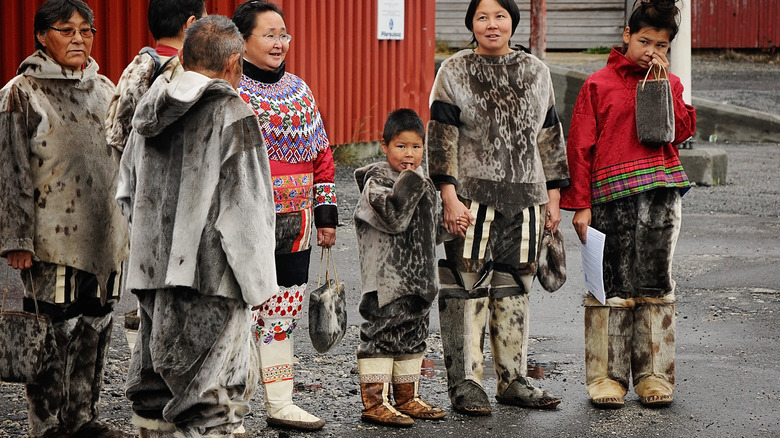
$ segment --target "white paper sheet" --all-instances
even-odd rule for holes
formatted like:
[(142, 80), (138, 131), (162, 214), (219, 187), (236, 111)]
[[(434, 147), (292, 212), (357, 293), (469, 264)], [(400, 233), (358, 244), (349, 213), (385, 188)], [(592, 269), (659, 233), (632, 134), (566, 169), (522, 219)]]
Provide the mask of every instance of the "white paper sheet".
[(603, 281), (603, 256), (605, 240), (605, 234), (588, 226), (586, 239), (587, 243), (581, 244), (582, 262), (585, 283), (588, 289), (599, 302), (605, 305), (606, 299)]

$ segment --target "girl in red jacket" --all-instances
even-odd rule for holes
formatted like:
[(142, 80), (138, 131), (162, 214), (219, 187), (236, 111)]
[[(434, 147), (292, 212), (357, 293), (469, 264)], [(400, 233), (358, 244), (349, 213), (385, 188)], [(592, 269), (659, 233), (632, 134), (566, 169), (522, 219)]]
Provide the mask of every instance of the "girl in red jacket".
[(679, 160), (677, 144), (689, 138), (695, 132), (695, 109), (682, 100), (683, 87), (678, 77), (661, 73), (670, 80), (673, 99), (675, 135), (672, 143), (651, 145), (640, 143), (636, 129), (635, 93), (638, 82), (643, 79), (651, 65), (660, 65), (668, 72), (667, 51), (678, 30), (677, 16), (679, 12), (674, 0), (637, 0), (623, 35), (624, 47), (613, 49), (606, 67), (591, 75), (582, 87), (574, 108), (567, 147), (571, 185), (561, 190), (561, 207), (575, 211), (573, 225), (581, 241), (585, 243), (588, 225), (606, 234), (603, 267), (607, 304), (602, 304), (589, 295), (585, 300), (585, 362), (587, 390), (593, 404), (600, 407), (616, 408), (623, 406), (631, 375), (640, 403), (649, 406), (664, 406), (672, 402), (675, 379), (674, 341), (675, 337), (674, 310), (674, 281), (671, 277), (672, 259), (681, 224), (681, 195), (691, 187)]

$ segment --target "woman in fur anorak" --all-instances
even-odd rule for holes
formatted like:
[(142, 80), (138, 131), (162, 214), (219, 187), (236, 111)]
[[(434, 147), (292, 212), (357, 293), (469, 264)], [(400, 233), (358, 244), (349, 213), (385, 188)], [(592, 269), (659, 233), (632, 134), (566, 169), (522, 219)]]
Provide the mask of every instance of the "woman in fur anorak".
[(687, 140), (695, 131), (695, 109), (682, 100), (683, 86), (676, 76), (663, 74), (670, 81), (674, 114), (674, 141), (663, 144), (642, 144), (637, 135), (635, 102), (637, 85), (645, 76), (651, 65), (669, 66), (666, 54), (678, 29), (676, 0), (637, 1), (623, 35), (624, 47), (612, 49), (606, 67), (587, 77), (574, 106), (568, 142), (568, 154), (571, 173), (571, 186), (562, 191), (561, 207), (575, 210), (573, 225), (581, 241), (585, 243), (588, 225), (606, 234), (603, 265), (606, 305), (589, 296), (585, 300), (585, 364), (587, 389), (593, 405), (608, 408), (622, 408), (632, 374), (634, 389), (641, 403), (652, 406), (668, 405), (672, 401), (675, 382), (674, 352), (675, 348), (675, 283), (671, 276), (672, 257), (681, 226), (681, 195), (691, 186), (680, 162), (676, 144)]
[(119, 207), (113, 200), (117, 181), (119, 152), (107, 145), (102, 121), (114, 91), (113, 83), (98, 73), (98, 65), (90, 55), (95, 33), (93, 12), (80, 0), (49, 0), (38, 9), (34, 23), (36, 52), (22, 62), (17, 75), (0, 92), (0, 253), (14, 269), (19, 269), (25, 288), (24, 308), (34, 313), (35, 307), (31, 297), (36, 296), (41, 313), (49, 316), (56, 339), (39, 375), (26, 385), (30, 436), (125, 436), (97, 421), (99, 396), (111, 336), (113, 306), (119, 300), (120, 266), (127, 253), (127, 226)]
[(242, 3), (235, 11), (233, 19), (245, 39), (244, 72), (237, 92), (255, 113), (263, 135), (271, 167), (276, 213), (276, 265), (279, 288), (278, 294), (255, 310), (255, 331), (265, 392), (268, 424), (276, 427), (316, 431), (324, 426), (326, 422), (293, 404), (293, 332), (300, 317), (308, 277), (312, 221), (316, 227), (316, 241), (319, 246), (330, 248), (335, 242), (338, 216), (334, 186), (335, 169), (328, 139), (312, 92), (304, 81), (285, 70), (285, 59), (292, 37), (287, 31), (282, 11), (274, 3), (253, 0)]
[(431, 119), (428, 130), (429, 173), (440, 190), (444, 211), (444, 225), (455, 239), (445, 243), (446, 259), (439, 264), (440, 281), (439, 310), (450, 400), (455, 410), (470, 415), (488, 415), (491, 411), (490, 402), (481, 384), (484, 329), (488, 321), (494, 365), (498, 378), (496, 398), (500, 403), (532, 408), (555, 408), (561, 399), (533, 386), (526, 372), (529, 319), (529, 294), (537, 267), (539, 243), (544, 227), (555, 232), (560, 222), (559, 189), (568, 185), (568, 173), (562, 129), (555, 110), (553, 89), (549, 71), (541, 61), (525, 51), (510, 48), (510, 39), (521, 17), (517, 6), (512, 0), (472, 0), (464, 21), (478, 47), (474, 50), (463, 50), (443, 62), (435, 80), (431, 96)]

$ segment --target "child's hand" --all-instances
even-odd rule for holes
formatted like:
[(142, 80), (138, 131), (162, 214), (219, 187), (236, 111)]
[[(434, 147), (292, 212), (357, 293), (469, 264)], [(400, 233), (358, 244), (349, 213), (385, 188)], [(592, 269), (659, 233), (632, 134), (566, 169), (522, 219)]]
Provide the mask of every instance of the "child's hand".
[(444, 224), (448, 232), (456, 236), (465, 237), (465, 232), (470, 224), (475, 224), (475, 219), (472, 215), (470, 210), (458, 199), (454, 186), (450, 184), (444, 184), (441, 188), (441, 195), (444, 213)]
[[(652, 66), (658, 66), (662, 67), (660, 73), (657, 73), (656, 79), (668, 79), (668, 72), (670, 64), (665, 54), (656, 52), (653, 53), (650, 61)], [(655, 76), (658, 70), (656, 67), (653, 71)]]

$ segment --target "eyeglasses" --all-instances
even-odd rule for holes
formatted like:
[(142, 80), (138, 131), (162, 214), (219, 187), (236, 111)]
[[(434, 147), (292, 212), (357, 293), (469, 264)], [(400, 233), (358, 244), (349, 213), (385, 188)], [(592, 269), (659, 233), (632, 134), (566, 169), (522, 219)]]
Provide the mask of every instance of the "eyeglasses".
[(283, 34), (277, 35), (269, 34), (265, 35), (251, 34), (253, 35), (262, 38), (269, 43), (274, 43), (275, 41), (279, 41), (283, 43), (290, 43), (292, 36), (289, 34)]
[[(50, 29), (57, 31), (64, 37), (69, 38), (75, 36), (77, 29), (70, 27), (61, 29), (53, 26), (49, 26)], [(98, 30), (93, 27), (78, 29), (78, 31), (82, 38), (87, 39), (91, 39)]]

